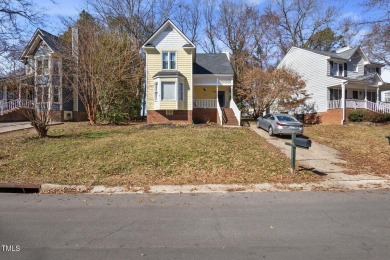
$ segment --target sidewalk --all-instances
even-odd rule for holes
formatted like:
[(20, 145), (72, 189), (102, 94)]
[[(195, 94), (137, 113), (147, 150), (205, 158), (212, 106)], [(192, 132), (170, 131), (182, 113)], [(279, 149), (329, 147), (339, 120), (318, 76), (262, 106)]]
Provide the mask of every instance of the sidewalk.
[[(0, 123), (0, 134), (14, 131), (23, 130), (33, 128), (33, 126), (27, 121), (23, 121), (25, 122), (8, 122)], [(50, 124), (50, 126), (55, 125), (63, 124), (63, 122), (54, 122)]]
[(12, 122), (0, 123), (0, 134), (14, 131), (27, 129), (32, 128), (30, 122), (26, 121), (22, 122)]

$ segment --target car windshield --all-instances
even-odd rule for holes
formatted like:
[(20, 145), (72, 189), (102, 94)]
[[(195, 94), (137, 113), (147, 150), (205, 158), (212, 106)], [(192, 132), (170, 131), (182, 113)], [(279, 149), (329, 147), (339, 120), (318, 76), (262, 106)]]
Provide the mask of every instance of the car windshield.
[(294, 118), (289, 116), (276, 116), (279, 121), (295, 122), (296, 122), (298, 121)]

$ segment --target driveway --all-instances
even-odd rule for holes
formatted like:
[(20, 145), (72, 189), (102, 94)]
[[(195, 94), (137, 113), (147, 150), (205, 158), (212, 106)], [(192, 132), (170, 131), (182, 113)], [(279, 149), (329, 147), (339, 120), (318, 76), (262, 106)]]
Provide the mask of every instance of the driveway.
[[(382, 179), (379, 177), (367, 174), (351, 175), (344, 174), (348, 169), (336, 164), (344, 164), (348, 163), (340, 158), (340, 152), (325, 145), (320, 144), (312, 140), (312, 145), (310, 149), (305, 149), (297, 148), (296, 158), (297, 158), (298, 165), (317, 174), (324, 176), (332, 180), (360, 180), (365, 179), (369, 180), (376, 179)], [(289, 159), (291, 156), (291, 147), (284, 143), (290, 141), (290, 136), (269, 136), (267, 131), (256, 127), (255, 122), (250, 128), (273, 145), (281, 150)]]

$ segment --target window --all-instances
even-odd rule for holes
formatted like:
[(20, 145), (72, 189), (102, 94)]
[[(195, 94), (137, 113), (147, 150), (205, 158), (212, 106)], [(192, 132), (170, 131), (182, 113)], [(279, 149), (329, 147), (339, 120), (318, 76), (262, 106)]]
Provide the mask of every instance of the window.
[(179, 83), (179, 100), (182, 101), (184, 100), (184, 83)]
[(53, 60), (53, 75), (59, 75), (60, 64), (59, 60)]
[(353, 91), (353, 99), (358, 99), (358, 91)]
[(166, 110), (166, 115), (173, 115), (173, 110)]
[(161, 89), (162, 87), (162, 95), (161, 100), (175, 100), (175, 82), (162, 82)]
[(376, 102), (376, 92), (367, 92), (367, 100), (372, 102)]
[(49, 75), (49, 60), (45, 59), (47, 60), (43, 60), (43, 71), (44, 75)]
[(378, 73), (380, 76), (380, 68), (376, 67), (364, 67), (364, 73), (365, 75), (371, 73)]
[(330, 100), (337, 100), (341, 99), (341, 89), (330, 89)]
[(176, 68), (176, 52), (171, 52), (170, 55), (170, 69), (175, 70)]
[(330, 75), (335, 76), (346, 77), (347, 75), (347, 63), (338, 63), (331, 61), (330, 62)]
[(168, 69), (168, 52), (164, 52), (163, 51), (162, 56), (163, 69)]
[(37, 63), (37, 75), (43, 75), (43, 62), (42, 60), (38, 60)]
[(158, 100), (158, 82), (155, 82), (154, 88), (155, 102), (159, 101)]
[(172, 70), (176, 70), (176, 52), (163, 52), (162, 55), (162, 64), (163, 70), (167, 70), (168, 69)]
[(59, 87), (53, 87), (53, 102), (55, 103), (59, 103)]

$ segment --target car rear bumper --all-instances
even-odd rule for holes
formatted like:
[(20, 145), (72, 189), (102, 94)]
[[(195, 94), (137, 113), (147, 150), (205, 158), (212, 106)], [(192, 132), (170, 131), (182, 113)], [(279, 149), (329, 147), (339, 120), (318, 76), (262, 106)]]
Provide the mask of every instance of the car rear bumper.
[(297, 134), (303, 134), (303, 129), (299, 130), (300, 129), (284, 129), (278, 128), (274, 130), (274, 134), (285, 135), (290, 135), (294, 133)]

